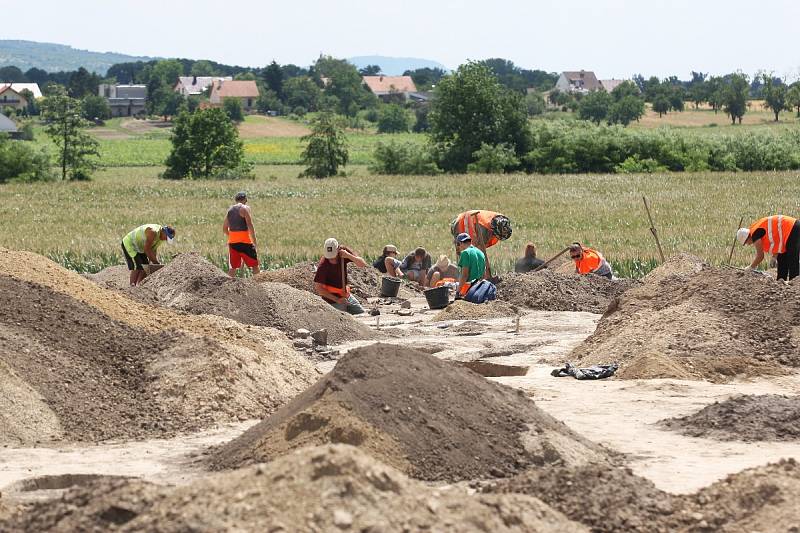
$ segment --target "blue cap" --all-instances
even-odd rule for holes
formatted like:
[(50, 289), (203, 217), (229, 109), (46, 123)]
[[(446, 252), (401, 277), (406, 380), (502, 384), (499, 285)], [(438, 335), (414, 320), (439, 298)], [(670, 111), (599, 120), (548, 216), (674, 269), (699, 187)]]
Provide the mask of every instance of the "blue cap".
[(173, 240), (175, 236), (175, 229), (170, 226), (165, 226), (161, 226), (164, 232), (167, 239), (168, 244), (172, 244)]
[(456, 242), (458, 243), (471, 242), (471, 238), (469, 234), (467, 233), (460, 233), (456, 238)]

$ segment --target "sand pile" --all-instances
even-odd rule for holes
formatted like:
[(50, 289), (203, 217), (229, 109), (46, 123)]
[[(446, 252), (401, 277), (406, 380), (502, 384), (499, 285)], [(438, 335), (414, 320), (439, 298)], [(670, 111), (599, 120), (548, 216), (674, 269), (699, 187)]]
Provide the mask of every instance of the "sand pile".
[(477, 374), (407, 347), (378, 344), (351, 351), (340, 360), (332, 371), (278, 412), (211, 454), (212, 468), (234, 468), (253, 463), (273, 460), (295, 448), (326, 443), (345, 443), (361, 447), (380, 460), (421, 480), (457, 480), (507, 476), (532, 464), (542, 464), (560, 460), (571, 463), (605, 459), (607, 453), (600, 447), (582, 438), (542, 411), (519, 391), (486, 380)]
[(497, 298), (517, 306), (540, 310), (555, 311), (582, 311), (596, 313), (604, 313), (612, 300), (630, 288), (639, 285), (639, 281), (627, 279), (609, 280), (603, 277), (591, 275), (581, 276), (574, 273), (562, 273), (546, 269), (538, 272), (520, 273), (510, 273), (503, 275), (497, 286)]
[(520, 314), (520, 310), (515, 306), (499, 299), (481, 304), (475, 304), (461, 300), (457, 300), (435, 315), (433, 321), (464, 320), (473, 320), (514, 317)]
[(669, 419), (662, 422), (663, 426), (693, 437), (703, 437), (721, 440), (758, 441), (800, 441), (800, 396), (762, 395), (756, 396), (738, 395), (721, 402), (716, 402), (689, 416)]
[(643, 284), (624, 293), (611, 305), (594, 333), (572, 352), (572, 360), (588, 363), (616, 361), (622, 364), (617, 376), (624, 378), (655, 378), (668, 377), (725, 381), (737, 377), (782, 373), (781, 365), (800, 366), (800, 329), (796, 326), (800, 317), (800, 285), (787, 285), (756, 273), (727, 268), (714, 268), (688, 256), (672, 258), (645, 278)]
[(273, 329), (242, 325), (220, 317), (181, 315), (166, 309), (142, 305), (116, 292), (102, 288), (34, 253), (0, 251), (0, 321), (0, 366), (10, 369), (2, 379), (10, 392), (0, 403), (0, 442), (23, 444), (62, 438), (79, 441), (160, 436), (178, 431), (191, 431), (218, 422), (260, 417), (272, 412), (315, 379), (317, 372), (288, 345), (284, 335)]
[[(253, 279), (258, 282), (284, 283), (300, 290), (314, 293), (313, 278), (317, 263), (311, 262), (305, 262), (286, 268), (262, 272)], [(364, 303), (369, 298), (377, 298), (381, 296), (378, 281), (380, 273), (370, 265), (365, 268), (358, 268), (353, 265), (348, 265), (348, 283), (350, 284), (352, 293)], [(399, 291), (398, 298), (408, 299), (421, 294), (416, 284), (404, 282)]]
[(632, 531), (636, 532), (707, 531), (751, 532), (758, 531), (794, 531), (800, 524), (800, 466), (792, 459), (736, 473), (692, 495), (672, 495), (659, 490), (649, 481), (633, 474), (628, 469), (594, 465), (575, 467), (556, 466), (529, 471), (515, 478), (499, 481), (483, 490), (493, 493), (518, 493), (534, 496), (573, 520), (580, 522), (596, 532)]
[(268, 464), (205, 477), (178, 488), (163, 487), (136, 480), (101, 480), (68, 492), (60, 501), (40, 502), (0, 524), (0, 530), (49, 531), (221, 531), (349, 531), (380, 532), (387, 531), (578, 532), (587, 530), (531, 496), (468, 494), (462, 489), (438, 489), (410, 479), (396, 470), (381, 464), (352, 446), (338, 445), (301, 450)]
[(211, 314), (226, 317), (245, 324), (273, 327), (290, 334), (301, 328), (313, 331), (327, 328), (329, 342), (334, 343), (373, 338), (374, 332), (348, 315), (335, 309), (316, 296), (280, 283), (257, 283), (247, 279), (232, 279), (198, 254), (187, 253), (176, 256), (172, 262), (146, 279), (142, 287), (153, 292), (162, 304), (195, 314)]

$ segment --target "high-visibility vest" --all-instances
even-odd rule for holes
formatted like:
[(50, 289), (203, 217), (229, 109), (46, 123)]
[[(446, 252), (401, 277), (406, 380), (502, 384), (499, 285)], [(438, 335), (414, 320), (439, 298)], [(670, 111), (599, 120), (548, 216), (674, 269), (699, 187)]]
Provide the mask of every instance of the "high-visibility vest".
[[(481, 210), (474, 210), (465, 212), (459, 215), (454, 222), (452, 228), (452, 233), (456, 236), (461, 233), (468, 233), (472, 239), (473, 244), (480, 245), (486, 248), (490, 247), (499, 242), (499, 238), (493, 233), (491, 222), (500, 213)], [(483, 242), (477, 226), (481, 226), (485, 231), (485, 235), (490, 235), (488, 242)]]
[(598, 270), (605, 261), (605, 260), (601, 253), (591, 248), (583, 248), (583, 254), (581, 258), (575, 260), (575, 262), (577, 269), (580, 274), (585, 274), (592, 273)]
[(122, 241), (129, 255), (132, 257), (139, 253), (145, 253), (146, 237), (146, 230), (149, 229), (153, 231), (156, 235), (151, 247), (155, 251), (161, 243), (160, 236), (159, 234), (163, 226), (156, 224), (145, 224), (134, 229), (125, 236)]
[(757, 229), (764, 229), (766, 232), (764, 236), (760, 238), (764, 252), (774, 255), (782, 254), (786, 252), (786, 245), (790, 234), (797, 219), (791, 217), (779, 215), (761, 218), (749, 227), (751, 237)]
[[(345, 279), (344, 272), (344, 266), (340, 266), (342, 278), (341, 276), (344, 288), (337, 287), (327, 284), (319, 283), (320, 286), (327, 290), (327, 291), (340, 297), (349, 298), (351, 295), (351, 289), (350, 285), (344, 284)], [(320, 262), (327, 260), (323, 256), (320, 260)], [(340, 263), (338, 264), (342, 265), (341, 260), (339, 259)]]

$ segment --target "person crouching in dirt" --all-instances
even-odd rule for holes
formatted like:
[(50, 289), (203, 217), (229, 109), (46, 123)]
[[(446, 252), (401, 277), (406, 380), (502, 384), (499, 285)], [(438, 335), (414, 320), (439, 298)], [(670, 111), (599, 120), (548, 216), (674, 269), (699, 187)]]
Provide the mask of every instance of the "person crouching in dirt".
[(486, 274), (486, 261), (484, 253), (472, 244), (470, 235), (466, 233), (461, 233), (456, 238), (456, 247), (459, 254), (458, 265), (461, 270), (458, 285), (457, 297), (464, 297), (473, 283), (485, 278)]
[(400, 267), (409, 281), (416, 281), (422, 287), (426, 287), (428, 282), (427, 277), (427, 273), (432, 265), (432, 259), (429, 253), (423, 247), (417, 247), (414, 251), (409, 253), (404, 259)]
[(753, 223), (749, 228), (740, 228), (737, 232), (737, 240), (743, 245), (752, 244), (756, 250), (755, 258), (747, 269), (755, 270), (763, 260), (766, 252), (776, 257), (777, 263), (777, 279), (786, 281), (791, 280), (800, 274), (800, 220), (787, 216), (777, 215), (762, 218)]
[(537, 258), (536, 245), (530, 241), (526, 246), (523, 257), (517, 260), (515, 264), (515, 273), (524, 273), (532, 271), (544, 264), (544, 260)]
[(460, 214), (451, 222), (451, 232), (454, 237), (462, 233), (466, 233), (470, 235), (473, 245), (483, 252), (485, 260), (487, 280), (492, 274), (487, 252), (488, 248), (503, 240), (510, 238), (512, 233), (511, 222), (506, 216), (496, 212), (481, 210), (472, 210)]
[(458, 267), (451, 263), (447, 255), (441, 255), (436, 264), (429, 269), (427, 276), (431, 287), (438, 287), (446, 283), (457, 282), (459, 275)]
[(367, 266), (366, 262), (347, 247), (340, 245), (335, 238), (330, 238), (325, 241), (323, 256), (318, 264), (314, 279), (314, 285), (316, 293), (333, 306), (342, 311), (352, 314), (360, 314), (365, 312), (359, 301), (350, 292), (350, 288), (347, 283), (347, 264), (352, 263), (361, 269)]
[(240, 192), (235, 195), (236, 203), (228, 209), (223, 225), (223, 233), (227, 235), (229, 258), (229, 266), (228, 273), (229, 277), (235, 277), (236, 271), (244, 265), (252, 269), (253, 276), (259, 273), (259, 262), (257, 254), (257, 245), (256, 234), (251, 215), (251, 208), (247, 205), (247, 196), (245, 192)]
[(145, 277), (143, 265), (148, 264), (159, 264), (156, 252), (161, 243), (165, 241), (171, 245), (175, 236), (175, 230), (170, 226), (164, 226), (157, 224), (145, 224), (129, 232), (122, 240), (122, 248), (125, 259), (130, 272), (130, 285), (134, 286), (139, 284)]
[(387, 244), (384, 248), (380, 257), (373, 263), (373, 267), (382, 273), (392, 277), (400, 278), (404, 275), (401, 269), (401, 261), (397, 257), (398, 253), (397, 248), (393, 245)]
[(575, 263), (576, 272), (583, 275), (588, 274), (593, 274), (605, 277), (609, 279), (613, 277), (611, 266), (605, 259), (600, 252), (590, 248), (584, 247), (578, 242), (571, 244), (569, 248), (570, 257)]

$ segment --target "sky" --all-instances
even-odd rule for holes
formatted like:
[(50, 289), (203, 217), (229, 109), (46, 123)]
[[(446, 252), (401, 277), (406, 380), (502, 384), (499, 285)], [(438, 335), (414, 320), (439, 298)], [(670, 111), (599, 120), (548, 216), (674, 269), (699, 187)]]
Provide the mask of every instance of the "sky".
[(800, 46), (796, 45), (800, 11), (800, 0), (516, 0), (304, 0), (276, 1), (164, 0), (37, 0), (35, 23), (1, 25), (0, 38), (60, 43), (87, 50), (119, 52), (134, 55), (204, 59), (246, 66), (263, 66), (271, 61), (309, 66), (321, 53), (338, 57), (381, 55), (432, 59), (453, 68), (467, 60), (500, 57), (512, 60), (520, 67), (558, 72), (565, 70), (594, 70), (599, 78), (628, 78), (635, 74), (688, 77), (691, 70), (721, 74), (739, 70), (751, 75), (761, 69), (792, 80), (800, 78)]

